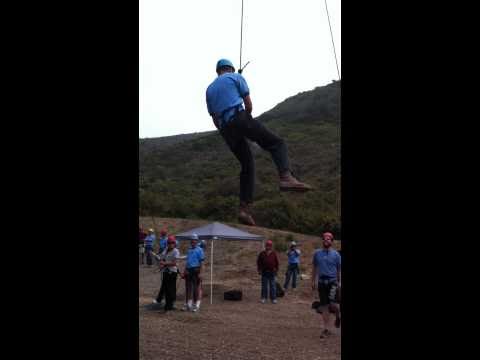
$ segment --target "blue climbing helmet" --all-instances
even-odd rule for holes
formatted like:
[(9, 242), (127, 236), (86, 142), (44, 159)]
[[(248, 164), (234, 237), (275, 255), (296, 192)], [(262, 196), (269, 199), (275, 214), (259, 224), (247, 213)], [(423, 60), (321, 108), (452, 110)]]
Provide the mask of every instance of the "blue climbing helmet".
[(216, 71), (217, 71), (223, 66), (230, 66), (235, 72), (235, 68), (231, 61), (227, 59), (221, 59), (217, 62), (216, 67)]

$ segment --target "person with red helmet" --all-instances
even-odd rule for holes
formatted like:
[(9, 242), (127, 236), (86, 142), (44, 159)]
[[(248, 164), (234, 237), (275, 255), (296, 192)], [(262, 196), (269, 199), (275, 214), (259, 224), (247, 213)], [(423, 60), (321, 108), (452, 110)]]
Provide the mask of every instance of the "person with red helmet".
[[(156, 298), (153, 302), (154, 304), (158, 304), (157, 303), (162, 305), (162, 302), (165, 297), (165, 287), (163, 286), (164, 282), (164, 271), (161, 271), (161, 286), (158, 294)], [(161, 261), (162, 257), (161, 257), (164, 252), (168, 247), (168, 240), (173, 239), (176, 249), (176, 240), (174, 235), (166, 236), (166, 230), (162, 228), (161, 233), (165, 239), (165, 246), (161, 252), (159, 252), (157, 257), (156, 257), (158, 261)], [(160, 262), (159, 265), (161, 265)]]
[(154, 303), (161, 303), (161, 302), (165, 296), (165, 303), (164, 312), (168, 311), (175, 310), (174, 303), (176, 299), (176, 282), (178, 269), (176, 263), (180, 255), (179, 251), (176, 247), (176, 240), (174, 236), (170, 235), (167, 240), (167, 246), (159, 256), (159, 265), (161, 270), (162, 284), (158, 295)]
[(319, 249), (314, 253), (312, 263), (313, 267), (312, 276), (312, 292), (318, 287), (318, 291), (320, 302), (320, 306), (316, 311), (321, 312), (324, 325), (324, 329), (320, 338), (324, 338), (332, 333), (329, 328), (330, 326), (330, 311), (334, 312), (336, 317), (335, 322), (335, 327), (340, 328), (340, 311), (336, 296), (337, 290), (341, 284), (341, 257), (337, 250), (331, 248), (334, 240), (333, 234), (329, 232), (322, 233), (323, 243), (323, 249)]
[(279, 263), (278, 258), (276, 252), (272, 248), (274, 243), (270, 240), (266, 241), (265, 249), (258, 255), (257, 262), (257, 269), (260, 276), (261, 274), (261, 302), (266, 303), (268, 297), (267, 294), (270, 293), (270, 299), (273, 304), (277, 304), (276, 295), (276, 275), (278, 271), (279, 267)]

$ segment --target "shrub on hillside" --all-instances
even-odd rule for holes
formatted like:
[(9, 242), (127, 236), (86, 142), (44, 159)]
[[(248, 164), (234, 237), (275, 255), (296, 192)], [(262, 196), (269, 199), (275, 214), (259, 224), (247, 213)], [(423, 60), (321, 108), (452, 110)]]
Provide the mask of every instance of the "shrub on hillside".
[(284, 237), (276, 234), (274, 234), (272, 238), (273, 245), (275, 250), (278, 252), (283, 252), (287, 251), (288, 247), (288, 245)]

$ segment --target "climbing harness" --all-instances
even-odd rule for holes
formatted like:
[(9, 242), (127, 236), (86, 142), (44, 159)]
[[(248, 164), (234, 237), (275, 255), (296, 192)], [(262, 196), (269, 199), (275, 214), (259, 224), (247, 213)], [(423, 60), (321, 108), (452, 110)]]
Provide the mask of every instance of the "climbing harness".
[(239, 68), (238, 72), (241, 74), (245, 68), (250, 62), (249, 60), (243, 67), (244, 68)]

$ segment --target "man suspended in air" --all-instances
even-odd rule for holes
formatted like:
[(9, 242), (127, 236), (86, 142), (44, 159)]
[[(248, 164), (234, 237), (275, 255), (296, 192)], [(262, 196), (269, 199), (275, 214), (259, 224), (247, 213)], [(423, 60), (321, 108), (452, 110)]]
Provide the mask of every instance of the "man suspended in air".
[(232, 152), (241, 163), (240, 182), (240, 206), (238, 218), (240, 222), (249, 225), (255, 225), (251, 210), (255, 183), (255, 163), (247, 139), (255, 142), (264, 150), (270, 153), (279, 173), (279, 191), (297, 191), (304, 192), (312, 189), (312, 187), (297, 180), (291, 173), (286, 144), (283, 139), (274, 134), (260, 122), (253, 119), (251, 115), (252, 111), (252, 103), (248, 86), (243, 76), (235, 71), (233, 64), (228, 59), (222, 59), (217, 62), (216, 71), (218, 76), (208, 87), (206, 93), (206, 99), (208, 111), (221, 135)]

